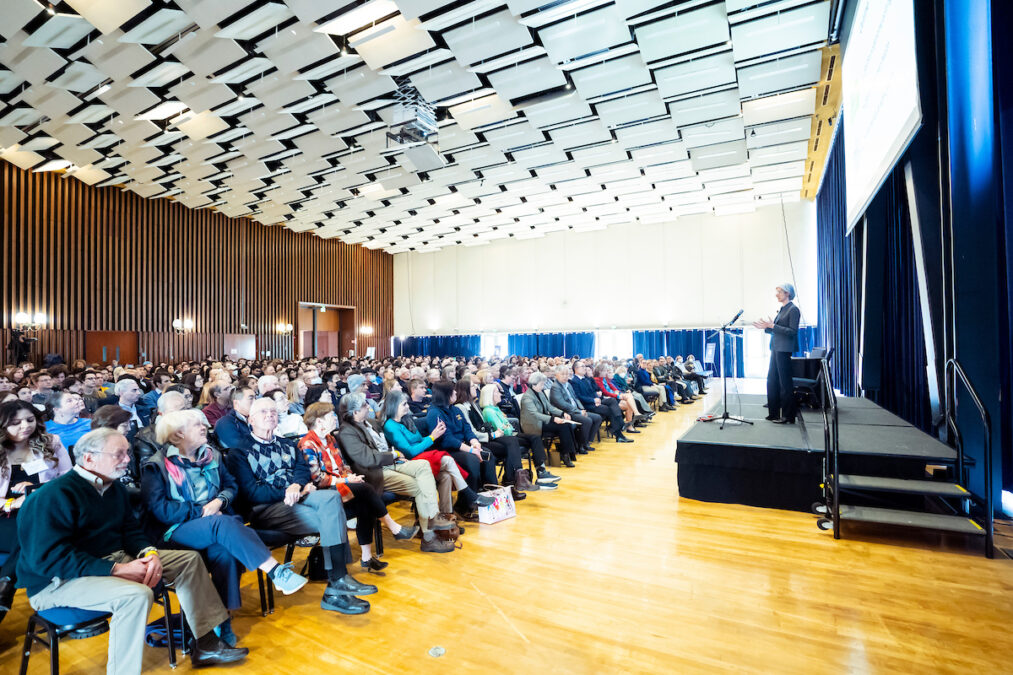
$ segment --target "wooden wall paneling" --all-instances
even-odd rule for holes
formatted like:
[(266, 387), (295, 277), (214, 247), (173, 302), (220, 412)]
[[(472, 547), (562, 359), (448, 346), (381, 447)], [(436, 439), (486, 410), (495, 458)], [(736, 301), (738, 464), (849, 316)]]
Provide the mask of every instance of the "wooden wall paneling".
[[(392, 257), (384, 253), (288, 230), (282, 226), (266, 227), (249, 219), (231, 219), (208, 209), (192, 210), (169, 200), (148, 200), (118, 188), (95, 188), (56, 173), (30, 173), (0, 161), (0, 237), (4, 258), (0, 278), (0, 328), (10, 329), (14, 311), (45, 312), (51, 320), (32, 356), (39, 360), (48, 351), (59, 351), (68, 362), (84, 355), (84, 330), (138, 331), (140, 349), (153, 361), (222, 355), (226, 333), (255, 335), (258, 351), (270, 351), (273, 358), (293, 358), (294, 336), (277, 336), (274, 324), (283, 320), (294, 324), (299, 301), (357, 307), (359, 325), (371, 325), (376, 333), (358, 343), (361, 353), (372, 344), (380, 355), (387, 353), (392, 325)], [(175, 335), (170, 324), (175, 317), (193, 319), (197, 333), (183, 337)]]

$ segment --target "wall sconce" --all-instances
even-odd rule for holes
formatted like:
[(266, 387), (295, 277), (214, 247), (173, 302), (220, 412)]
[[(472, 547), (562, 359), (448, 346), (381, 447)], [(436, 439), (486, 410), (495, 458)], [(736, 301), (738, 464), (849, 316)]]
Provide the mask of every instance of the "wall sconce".
[(369, 336), (373, 335), (374, 331), (373, 326), (366, 325), (362, 325), (359, 330), (360, 334), (365, 336)]
[(276, 331), (279, 335), (286, 336), (291, 335), (294, 329), (293, 325), (290, 323), (279, 322), (276, 326)]
[(193, 331), (194, 327), (194, 323), (190, 318), (183, 319), (177, 318), (172, 321), (172, 327), (177, 334), (182, 334)]
[(35, 331), (44, 327), (47, 322), (47, 317), (45, 313), (41, 312), (37, 312), (30, 318), (26, 312), (17, 312), (14, 316), (14, 327), (19, 330), (26, 331)]

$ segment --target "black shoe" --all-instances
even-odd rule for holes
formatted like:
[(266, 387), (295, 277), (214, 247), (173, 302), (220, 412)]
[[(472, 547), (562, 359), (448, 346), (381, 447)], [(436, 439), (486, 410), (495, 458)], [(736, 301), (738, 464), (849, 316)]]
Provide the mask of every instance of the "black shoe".
[(360, 561), (360, 565), (362, 569), (368, 572), (374, 572), (379, 573), (390, 564), (379, 560), (375, 557), (371, 557), (368, 561)]
[(321, 608), (325, 610), (334, 611), (349, 615), (354, 615), (363, 614), (369, 611), (370, 605), (368, 601), (359, 598), (351, 595), (329, 595), (325, 594), (321, 601)]
[(633, 439), (630, 439), (623, 436), (619, 436), (615, 439), (617, 443), (634, 443)]
[(520, 501), (526, 499), (527, 495), (523, 492), (518, 490), (515, 486), (510, 486), (510, 490), (512, 495), (515, 502)]
[(685, 398), (680, 401), (681, 404), (691, 404), (695, 402), (695, 399), (694, 399)]
[(329, 582), (325, 591), (325, 598), (331, 595), (369, 595), (377, 592), (377, 587), (359, 582), (350, 575), (346, 573), (344, 576), (337, 580)]
[(795, 424), (795, 419), (780, 418), (772, 421), (776, 424)]
[(5, 612), (10, 611), (16, 591), (15, 582), (8, 576), (0, 577), (0, 612)]
[(576, 450), (576, 454), (581, 455), (585, 455), (589, 454), (588, 450), (583, 448), (580, 448)]
[(597, 449), (592, 446), (586, 446), (585, 449), (589, 452), (593, 452)]
[(472, 510), (476, 507), (488, 506), (492, 505), (495, 501), (495, 499), (486, 495), (478, 494), (477, 493), (474, 506)]
[(200, 638), (194, 641), (190, 656), (192, 665), (198, 667), (231, 663), (243, 660), (247, 655), (249, 650), (245, 648), (231, 648), (212, 631)]
[(624, 430), (624, 433), (637, 434), (641, 433), (640, 431), (635, 429), (631, 427)]
[(780, 417), (778, 416), (773, 415), (769, 415), (765, 417), (765, 420), (770, 421), (776, 421), (780, 419)]
[(479, 517), (476, 509), (472, 509), (465, 511), (459, 510), (456, 512), (459, 520), (463, 520), (467, 522), (479, 522)]
[(565, 467), (572, 468), (575, 466), (574, 462), (571, 460), (569, 456), (563, 456), (562, 459), (563, 464)]

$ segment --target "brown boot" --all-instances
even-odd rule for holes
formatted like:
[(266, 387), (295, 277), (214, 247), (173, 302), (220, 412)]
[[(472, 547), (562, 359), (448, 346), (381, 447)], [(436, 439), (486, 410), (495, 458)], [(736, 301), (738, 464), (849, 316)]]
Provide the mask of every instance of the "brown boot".
[(453, 528), (456, 523), (456, 518), (453, 520), (447, 518), (442, 514), (438, 514), (438, 515), (430, 519), (428, 525), (431, 530), (444, 530)]
[(451, 541), (442, 540), (432, 532), (424, 532), (420, 549), (423, 552), (442, 553), (446, 553), (454, 551), (456, 545)]
[(527, 470), (522, 469), (515, 471), (515, 482), (514, 486), (516, 490), (523, 492), (536, 491), (540, 489), (536, 484), (532, 483)]

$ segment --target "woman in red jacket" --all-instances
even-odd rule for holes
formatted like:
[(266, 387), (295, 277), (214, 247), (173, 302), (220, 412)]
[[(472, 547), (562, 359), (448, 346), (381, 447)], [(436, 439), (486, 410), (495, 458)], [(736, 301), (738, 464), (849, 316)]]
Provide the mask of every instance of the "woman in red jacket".
[(299, 441), (298, 448), (304, 452), (310, 466), (312, 482), (320, 489), (335, 489), (340, 493), (347, 517), (356, 519), (356, 537), (361, 549), (361, 567), (367, 571), (378, 572), (387, 567), (388, 563), (380, 561), (372, 555), (373, 539), (377, 520), (381, 518), (397, 539), (411, 538), (417, 531), (416, 527), (405, 528), (398, 524), (389, 514), (379, 494), (365, 481), (363, 476), (355, 474), (345, 465), (340, 452), (331, 433), (337, 426), (337, 418), (333, 404), (322, 402), (310, 404), (302, 418), (310, 431)]
[(623, 431), (630, 431), (636, 433), (634, 427), (634, 420), (636, 413), (636, 404), (631, 394), (619, 390), (612, 381), (609, 366), (601, 362), (594, 370), (594, 380), (603, 398), (607, 397), (618, 400), (620, 408), (623, 412), (626, 427)]

